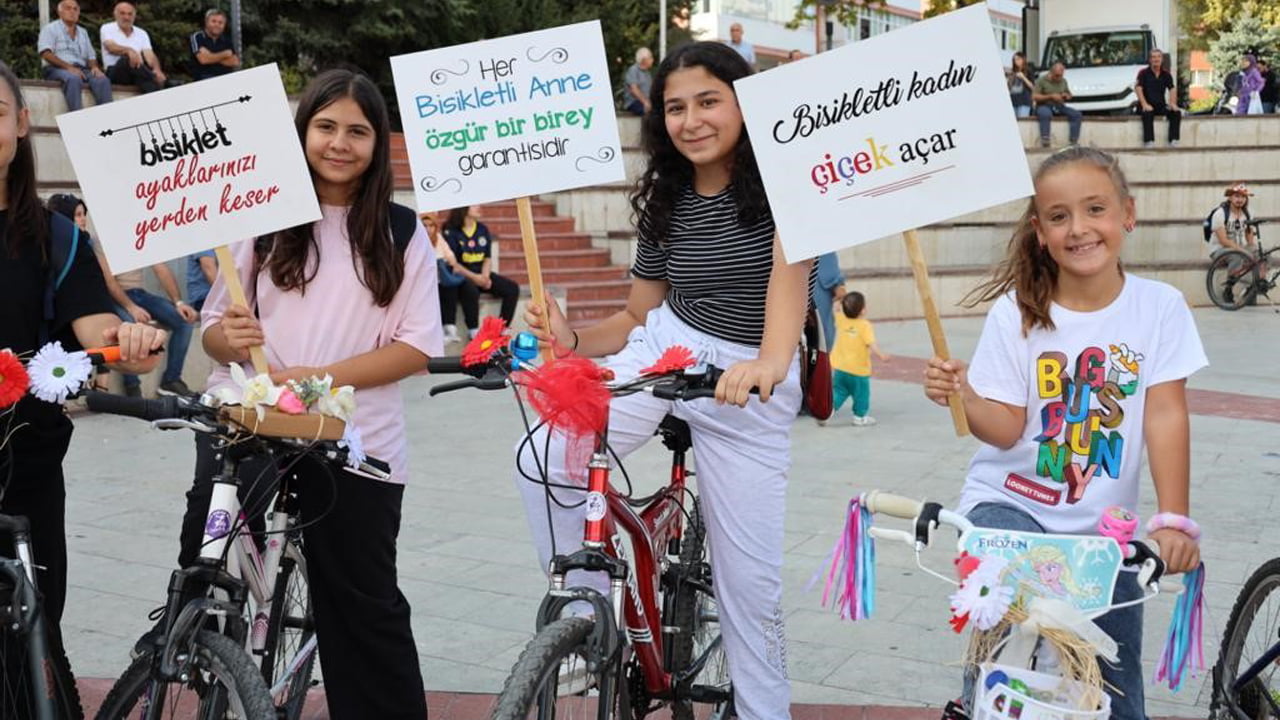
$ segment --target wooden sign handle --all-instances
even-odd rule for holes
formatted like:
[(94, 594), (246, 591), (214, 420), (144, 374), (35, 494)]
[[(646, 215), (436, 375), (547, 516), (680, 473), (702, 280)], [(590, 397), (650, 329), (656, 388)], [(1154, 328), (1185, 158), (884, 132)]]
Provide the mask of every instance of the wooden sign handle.
[[(230, 295), (232, 303), (248, 307), (248, 302), (232, 255), (227, 245), (219, 245), (215, 250), (220, 273)], [(270, 373), (263, 346), (251, 346), (250, 351), (250, 357), (256, 374), (265, 374)]]
[[(912, 268), (935, 356), (945, 360), (950, 359), (949, 350), (929, 280), (928, 269), (915, 230), (907, 230), (903, 234), (907, 252)], [(958, 394), (952, 394), (949, 400), (949, 405), (956, 434), (961, 437), (969, 435), (968, 423), (964, 413), (961, 399)]]
[[(545, 296), (537, 244), (536, 231), (529, 197), (520, 197), (516, 201), (525, 259), (531, 294), (530, 304), (542, 308), (549, 324), (549, 310), (545, 303)], [(553, 358), (550, 346), (542, 348), (542, 358), (544, 362)]]

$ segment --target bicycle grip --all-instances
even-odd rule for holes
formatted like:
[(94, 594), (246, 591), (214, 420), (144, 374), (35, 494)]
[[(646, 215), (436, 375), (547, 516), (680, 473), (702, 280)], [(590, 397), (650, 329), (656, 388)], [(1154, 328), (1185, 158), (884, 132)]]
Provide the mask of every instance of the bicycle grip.
[(91, 391), (83, 394), (88, 409), (95, 412), (127, 416), (149, 421), (184, 417), (176, 396), (164, 396), (153, 399), (123, 396), (105, 392)]
[(427, 369), (430, 374), (460, 374), (466, 372), (461, 356), (444, 356), (438, 357), (428, 358)]
[(874, 490), (866, 494), (864, 504), (872, 513), (885, 514), (904, 519), (915, 519), (921, 512), (923, 508), (923, 502), (902, 496), (878, 490)]

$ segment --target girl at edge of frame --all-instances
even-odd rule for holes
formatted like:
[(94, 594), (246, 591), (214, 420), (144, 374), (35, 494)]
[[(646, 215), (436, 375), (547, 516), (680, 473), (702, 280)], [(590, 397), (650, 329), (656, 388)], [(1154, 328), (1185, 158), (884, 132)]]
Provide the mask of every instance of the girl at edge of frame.
[[(119, 344), (123, 360), (112, 367), (128, 372), (147, 373), (155, 367), (168, 334), (147, 325), (119, 322), (88, 236), (82, 234), (68, 273), (54, 296), (54, 317), (46, 325), (44, 301), (54, 234), (72, 234), (72, 219), (47, 211), (37, 194), (36, 162), (31, 137), (30, 113), (17, 78), (6, 64), (0, 61), (0, 196), (0, 346), (24, 358), (40, 350), (42, 333), (68, 350)], [(64, 652), (60, 624), (67, 596), (67, 549), (65, 531), (65, 480), (62, 465), (74, 428), (60, 404), (45, 402), (28, 393), (22, 396), (0, 426), (0, 513), (26, 516), (30, 522), (31, 546), (52, 657)], [(12, 538), (0, 539), (0, 555), (13, 557)], [(17, 658), (5, 657), (4, 668), (21, 667)], [(19, 646), (5, 643), (6, 652)]]
[[(309, 583), (329, 711), (334, 720), (365, 718), (420, 720), (426, 716), (425, 694), (410, 622), (410, 606), (398, 586), (395, 561), (404, 484), (408, 476), (403, 399), (397, 382), (424, 369), (428, 357), (443, 354), (435, 256), (421, 223), (401, 255), (393, 244), (390, 229), (392, 185), (388, 111), (373, 81), (357, 71), (338, 69), (322, 72), (305, 88), (294, 119), (322, 211), (322, 220), (275, 233), (268, 244), (247, 240), (232, 249), (251, 308), (232, 304), (221, 276), (212, 287), (203, 311), (203, 348), (220, 364), (209, 379), (210, 390), (231, 385), (226, 363), (247, 364), (250, 346), (263, 346), (274, 382), (331, 374), (334, 386), (354, 385), (357, 403), (353, 422), (362, 434), (364, 450), (392, 465), (392, 480), (383, 483), (306, 460), (295, 467)], [(219, 470), (209, 441), (198, 436), (196, 476), (183, 525), (181, 564), (190, 565), (198, 554), (213, 475)], [(247, 463), (242, 466), (242, 477), (259, 476)]]
[[(1050, 155), (1034, 174), (1035, 193), (1009, 243), (1007, 256), (988, 280), (965, 299), (969, 306), (994, 300), (969, 367), (957, 360), (930, 359), (925, 375), (925, 396), (941, 405), (958, 392), (973, 435), (984, 443), (971, 460), (958, 507), (976, 526), (1035, 532), (1096, 535), (1101, 514), (1117, 504), (1136, 515), (1143, 450), (1147, 446), (1159, 513), (1145, 525), (1149, 538), (1157, 542), (1170, 573), (1188, 572), (1199, 564), (1198, 527), (1189, 519), (1190, 447), (1186, 379), (1208, 363), (1192, 316), (1182, 293), (1169, 285), (1125, 273), (1120, 258), (1123, 242), (1136, 225), (1136, 205), (1117, 160), (1103, 151), (1077, 146)], [(1107, 612), (1094, 622), (1119, 644), (1119, 664), (1101, 663), (1114, 720), (1146, 719), (1141, 654), (1142, 605)], [(1099, 418), (1088, 444), (1107, 442), (1108, 452), (1094, 457), (1073, 447), (1073, 423), (1063, 420), (1073, 396), (1094, 409), (1084, 422)], [(1040, 477), (1037, 460), (1042, 445), (1068, 454), (1061, 477)], [(1114, 604), (1136, 599), (1143, 593), (1132, 572), (1121, 572), (1113, 596)], [(965, 705), (972, 709), (975, 673), (966, 672)], [(1066, 480), (1073, 467), (1090, 479), (1083, 483)], [(1070, 393), (1072, 383), (1083, 384), (1084, 393)], [(1065, 413), (1053, 411), (1062, 400)]]
[[(571, 352), (599, 358), (621, 378), (634, 377), (673, 344), (689, 347), (700, 361), (726, 368), (714, 399), (670, 403), (641, 393), (612, 400), (608, 440), (620, 458), (647, 443), (665, 414), (685, 420), (691, 427), (709, 550), (714, 559), (713, 580), (737, 712), (745, 720), (781, 720), (789, 717), (790, 689), (785, 667), (785, 634), (780, 605), (784, 507), (790, 456), (790, 429), (801, 402), (797, 348), (810, 294), (811, 262), (785, 263), (732, 82), (753, 72), (735, 51), (721, 43), (695, 42), (675, 50), (658, 67), (650, 94), (655, 111), (642, 119), (642, 137), (650, 161), (631, 198), (640, 240), (626, 309), (576, 333), (550, 295), (546, 299), (550, 318), (534, 305), (525, 315), (531, 329), (559, 355)], [(544, 568), (549, 566), (551, 543), (545, 487), (524, 478), (539, 476), (529, 447), (544, 448), (544, 429), (519, 451), (516, 482), (523, 494), (532, 532)], [(557, 550), (575, 549), (582, 540), (583, 511), (551, 505)], [(551, 483), (566, 483), (564, 436), (555, 433), (545, 458)], [(590, 585), (608, 595), (607, 577), (569, 577), (569, 585)], [(757, 386), (759, 398), (748, 395)]]

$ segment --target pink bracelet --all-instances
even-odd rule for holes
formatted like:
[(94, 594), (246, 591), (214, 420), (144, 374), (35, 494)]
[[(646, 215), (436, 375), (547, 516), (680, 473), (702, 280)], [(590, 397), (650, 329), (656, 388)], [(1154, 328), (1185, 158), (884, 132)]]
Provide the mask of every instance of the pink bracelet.
[(1187, 535), (1194, 541), (1199, 541), (1201, 537), (1201, 528), (1195, 521), (1188, 517), (1173, 512), (1161, 512), (1151, 517), (1147, 523), (1146, 528), (1147, 533), (1150, 534), (1158, 530), (1168, 528), (1177, 530)]

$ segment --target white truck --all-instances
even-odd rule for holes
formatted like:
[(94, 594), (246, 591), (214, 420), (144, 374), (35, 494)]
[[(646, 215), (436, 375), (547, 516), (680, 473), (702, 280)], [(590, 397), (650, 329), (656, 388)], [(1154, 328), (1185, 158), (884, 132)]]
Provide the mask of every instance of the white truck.
[(1166, 53), (1165, 68), (1177, 75), (1177, 22), (1175, 0), (1032, 0), (1024, 11), (1024, 38), (1027, 45), (1027, 56), (1042, 74), (1056, 61), (1064, 62), (1066, 76), (1073, 98), (1069, 105), (1083, 112), (1102, 113), (1135, 113), (1139, 104), (1134, 86), (1137, 74), (1148, 62), (1150, 50), (1159, 48)]

